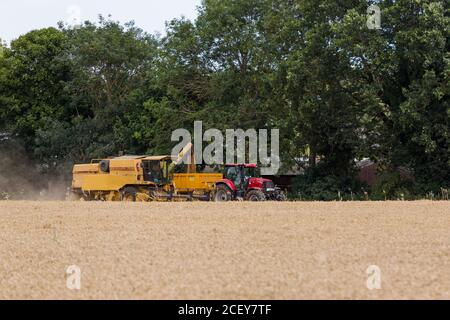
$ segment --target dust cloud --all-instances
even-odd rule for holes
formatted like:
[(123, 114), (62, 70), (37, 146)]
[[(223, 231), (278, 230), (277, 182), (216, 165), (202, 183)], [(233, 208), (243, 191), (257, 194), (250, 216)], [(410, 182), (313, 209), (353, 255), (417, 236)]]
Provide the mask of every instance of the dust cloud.
[(23, 145), (14, 141), (3, 134), (0, 138), (0, 200), (65, 200), (70, 184), (70, 175), (64, 175), (52, 174), (43, 166), (30, 159), (27, 154)]

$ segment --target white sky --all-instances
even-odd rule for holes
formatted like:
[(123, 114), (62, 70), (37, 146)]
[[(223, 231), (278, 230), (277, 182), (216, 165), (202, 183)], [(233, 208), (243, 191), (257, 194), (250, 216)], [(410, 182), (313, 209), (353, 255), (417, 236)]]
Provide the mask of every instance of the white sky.
[(0, 38), (8, 42), (29, 31), (45, 27), (56, 26), (58, 21), (70, 22), (80, 20), (97, 21), (98, 14), (106, 15), (111, 14), (113, 20), (118, 20), (123, 23), (134, 20), (137, 26), (151, 33), (158, 32), (163, 33), (165, 29), (165, 22), (183, 16), (193, 20), (197, 16), (196, 7), (201, 4), (201, 0), (79, 0), (0, 0)]

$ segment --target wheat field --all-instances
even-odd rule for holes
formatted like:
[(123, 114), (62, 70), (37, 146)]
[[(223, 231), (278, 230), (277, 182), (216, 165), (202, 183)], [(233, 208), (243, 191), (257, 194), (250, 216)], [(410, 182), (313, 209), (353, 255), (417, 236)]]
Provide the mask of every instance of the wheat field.
[[(450, 202), (427, 202), (257, 203), (148, 203), (22, 202), (2, 201), (0, 205), (0, 299), (450, 299)], [(69, 265), (79, 267), (81, 273), (80, 290), (67, 287)], [(372, 275), (367, 273), (368, 267), (373, 265), (379, 268), (380, 289), (369, 290), (367, 284)]]

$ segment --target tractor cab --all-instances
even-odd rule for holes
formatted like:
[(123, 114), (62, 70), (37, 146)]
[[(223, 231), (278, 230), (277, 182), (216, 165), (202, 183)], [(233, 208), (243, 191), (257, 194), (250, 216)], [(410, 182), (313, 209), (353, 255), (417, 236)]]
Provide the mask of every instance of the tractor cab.
[(238, 192), (242, 192), (247, 189), (251, 178), (257, 178), (259, 175), (257, 171), (257, 166), (253, 164), (244, 164), (238, 165), (228, 164), (224, 166), (223, 174), (225, 179), (232, 181)]
[(150, 182), (154, 183), (158, 185), (170, 184), (171, 182), (170, 172), (172, 161), (171, 157), (167, 156), (162, 156), (158, 157), (147, 157), (142, 159), (141, 165), (143, 172), (143, 177), (145, 182)]

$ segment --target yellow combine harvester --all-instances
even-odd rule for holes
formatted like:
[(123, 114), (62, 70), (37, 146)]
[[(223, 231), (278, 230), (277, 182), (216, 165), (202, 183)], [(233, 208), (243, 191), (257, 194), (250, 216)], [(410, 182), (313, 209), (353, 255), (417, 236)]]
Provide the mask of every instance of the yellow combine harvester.
[(173, 174), (173, 170), (176, 164), (180, 163), (186, 153), (191, 151), (191, 145), (181, 152), (177, 160), (169, 156), (127, 156), (98, 160), (94, 160), (89, 164), (83, 164), (75, 165), (73, 170), (72, 193), (75, 199), (111, 201), (160, 201), (191, 200), (196, 199), (208, 201), (212, 199), (215, 188), (215, 182), (223, 178), (223, 174), (191, 173), (195, 171), (195, 166), (188, 166), (188, 173)]
[(72, 191), (74, 195), (85, 200), (131, 201), (144, 201), (168, 199), (174, 196), (174, 187), (170, 180), (169, 167), (172, 161), (170, 156), (158, 156), (154, 157), (140, 156), (125, 156), (115, 158), (100, 160), (94, 160), (89, 164), (85, 164), (75, 165), (73, 171)]

